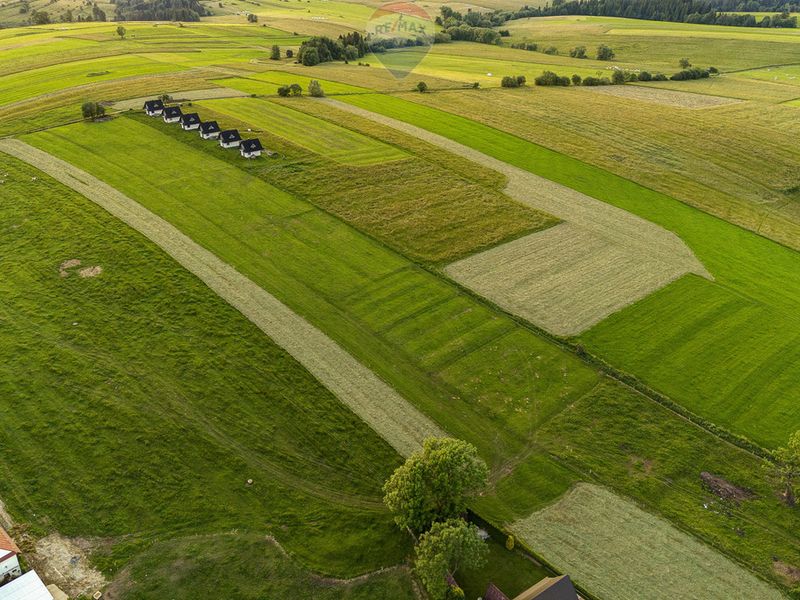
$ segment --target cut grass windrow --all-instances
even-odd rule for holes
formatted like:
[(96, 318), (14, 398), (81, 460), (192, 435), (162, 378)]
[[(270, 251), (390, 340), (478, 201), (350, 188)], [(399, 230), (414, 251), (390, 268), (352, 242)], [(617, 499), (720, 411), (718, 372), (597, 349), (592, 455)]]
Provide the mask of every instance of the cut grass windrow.
[(406, 456), (416, 450), (426, 437), (444, 435), (443, 431), (338, 345), (271, 295), (172, 226), (123, 194), (84, 171), (18, 140), (0, 140), (0, 150), (31, 164), (93, 201), (161, 247), (176, 260), (242, 313), (309, 370), (312, 374), (401, 454)]

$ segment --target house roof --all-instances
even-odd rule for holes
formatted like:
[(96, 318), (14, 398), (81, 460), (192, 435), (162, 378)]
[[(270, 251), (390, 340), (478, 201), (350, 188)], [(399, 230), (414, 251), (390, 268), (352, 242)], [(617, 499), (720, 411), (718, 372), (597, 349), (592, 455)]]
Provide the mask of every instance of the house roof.
[(231, 130), (226, 130), (221, 132), (220, 137), (224, 142), (229, 142), (238, 141), (242, 139), (237, 129), (233, 129)]
[(485, 600), (509, 600), (507, 596), (498, 588), (492, 583), (489, 583), (486, 591), (482, 598)]
[(203, 133), (209, 133), (216, 132), (220, 131), (219, 124), (215, 121), (207, 121), (201, 123), (200, 128)]
[(20, 553), (20, 550), (15, 543), (8, 533), (0, 526), (0, 557), (8, 552)]
[(181, 116), (181, 122), (184, 124), (200, 124), (200, 119), (198, 113), (188, 113)]
[(157, 99), (155, 100), (149, 100), (144, 103), (144, 110), (160, 110), (164, 108), (163, 102)]
[(28, 571), (19, 577), (0, 587), (0, 600), (53, 600), (53, 596), (48, 590), (35, 571)]
[(524, 591), (512, 600), (578, 600), (578, 595), (568, 575), (563, 575), (558, 577), (549, 577), (543, 579), (529, 589)]
[(260, 140), (256, 138), (242, 141), (241, 146), (240, 146), (243, 152), (253, 152), (263, 150)]
[(180, 107), (174, 106), (169, 107), (165, 107), (164, 112), (164, 116), (171, 118), (180, 117), (182, 114)]

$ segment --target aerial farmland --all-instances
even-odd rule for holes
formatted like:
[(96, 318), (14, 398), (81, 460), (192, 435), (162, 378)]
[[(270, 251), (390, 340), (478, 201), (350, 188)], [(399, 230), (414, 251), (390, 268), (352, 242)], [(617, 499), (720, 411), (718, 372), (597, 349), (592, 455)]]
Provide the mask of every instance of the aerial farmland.
[(0, 10), (0, 600), (258, 599), (515, 600), (800, 599), (800, 197), (800, 5), (769, 0), (668, 0), (657, 12), (644, 0), (545, 3), (342, 0), (157, 0), (101, 2), (7, 0)]

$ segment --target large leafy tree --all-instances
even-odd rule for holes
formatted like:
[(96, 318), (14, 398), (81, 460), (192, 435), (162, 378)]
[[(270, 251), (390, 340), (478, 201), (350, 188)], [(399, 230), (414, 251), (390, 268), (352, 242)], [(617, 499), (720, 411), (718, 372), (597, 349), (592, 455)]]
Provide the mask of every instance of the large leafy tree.
[(469, 569), (478, 568), (485, 562), (489, 549), (479, 536), (477, 526), (467, 523), (462, 519), (452, 519), (447, 521), (434, 523), (429, 532), (422, 535), (416, 549), (415, 570), (433, 600), (441, 600), (446, 598), (449, 586), (447, 576), (452, 575), (461, 568)]
[(424, 441), (422, 450), (413, 454), (393, 474), (384, 486), (384, 502), (395, 515), (395, 520), (399, 526), (406, 527), (415, 532), (426, 531), (432, 523), (457, 517), (465, 511), (469, 500), (486, 485), (488, 473), (487, 465), (478, 455), (476, 448), (467, 442), (451, 438), (430, 438)]
[(787, 505), (792, 506), (796, 505), (796, 487), (800, 479), (800, 429), (790, 436), (787, 446), (777, 449), (774, 453), (775, 461), (773, 466), (771, 466), (771, 470), (775, 478), (783, 489), (783, 497)]

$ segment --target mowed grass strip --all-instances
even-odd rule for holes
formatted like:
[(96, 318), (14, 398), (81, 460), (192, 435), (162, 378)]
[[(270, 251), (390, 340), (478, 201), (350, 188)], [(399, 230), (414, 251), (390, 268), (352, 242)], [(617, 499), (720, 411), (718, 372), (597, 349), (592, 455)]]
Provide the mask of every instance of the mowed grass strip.
[(513, 524), (512, 531), (529, 543), (534, 545), (560, 570), (569, 574), (576, 582), (600, 597), (612, 600), (638, 600), (645, 589), (648, 598), (663, 600), (675, 598), (707, 598), (722, 597), (741, 600), (749, 600), (753, 598), (782, 600), (783, 594), (722, 555), (661, 519), (644, 511), (633, 503), (597, 485), (578, 484), (555, 504)]
[(56, 65), (0, 77), (0, 105), (17, 102), (40, 95), (78, 86), (127, 77), (182, 71), (184, 67), (156, 61), (137, 56), (120, 56), (115, 57), (83, 61), (78, 61), (62, 65)]
[[(381, 484), (400, 460), (397, 454), (281, 348), (159, 249), (89, 201), (35, 169), (0, 152), (4, 183), (0, 188), (0, 216), (5, 228), (0, 240), (0, 294), (0, 352), (15, 359), (0, 364), (0, 408), (5, 426), (0, 430), (0, 496), (16, 520), (30, 525), (38, 535), (54, 529), (67, 536), (108, 538), (111, 546), (97, 557), (107, 571), (119, 568), (145, 544), (177, 535), (242, 530), (274, 534), (303, 562), (322, 572), (348, 576), (398, 562), (409, 548), (381, 504)], [(91, 277), (81, 275), (80, 269), (102, 268)], [(62, 267), (68, 260), (81, 260), (81, 265)]]
[(249, 123), (258, 128), (269, 131), (312, 151), (326, 156), (340, 163), (350, 165), (365, 166), (406, 159), (408, 155), (397, 148), (331, 123), (281, 105), (258, 99), (245, 98), (202, 101), (200, 105)]

